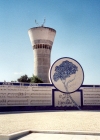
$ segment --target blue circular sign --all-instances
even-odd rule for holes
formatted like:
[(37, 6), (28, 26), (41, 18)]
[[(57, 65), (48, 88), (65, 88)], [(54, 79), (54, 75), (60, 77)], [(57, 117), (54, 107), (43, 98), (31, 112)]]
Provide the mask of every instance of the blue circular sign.
[(79, 89), (82, 84), (83, 84), (84, 78), (84, 73), (82, 68), (80, 64), (75, 60), (71, 58), (67, 57), (62, 57), (64, 58), (61, 58), (55, 61), (51, 67), (49, 73), (49, 77), (51, 82), (54, 86), (57, 89), (62, 92), (67, 93), (72, 93)]

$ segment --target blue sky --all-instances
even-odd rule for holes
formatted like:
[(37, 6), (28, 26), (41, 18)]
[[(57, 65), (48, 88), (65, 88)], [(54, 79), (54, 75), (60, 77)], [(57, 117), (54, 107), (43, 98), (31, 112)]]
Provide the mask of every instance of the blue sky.
[(28, 35), (28, 30), (29, 28), (37, 26), (34, 21), (36, 20), (41, 25), (43, 22), (45, 16), (46, 19), (45, 26), (53, 28), (57, 31), (54, 42), (51, 57), (51, 64), (56, 60), (62, 57), (70, 57), (78, 61), (82, 65), (85, 75), (84, 84), (100, 84), (100, 0), (0, 0), (0, 81), (5, 81), (3, 80), (9, 81), (16, 80), (22, 75), (27, 74), (28, 76), (32, 76), (34, 68), (33, 65), (33, 52), (31, 44)]

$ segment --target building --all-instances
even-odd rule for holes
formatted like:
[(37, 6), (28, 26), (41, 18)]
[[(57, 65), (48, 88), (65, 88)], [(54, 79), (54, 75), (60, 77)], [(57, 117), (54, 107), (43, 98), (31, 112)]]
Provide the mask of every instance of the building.
[(41, 26), (39, 27), (30, 28), (28, 31), (29, 37), (33, 48), (34, 58), (34, 75), (39, 77), (42, 81), (43, 80), (44, 83), (49, 83), (49, 78), (48, 74), (50, 66), (51, 54), (52, 47), (54, 39), (56, 32), (57, 31), (53, 29), (48, 27)]

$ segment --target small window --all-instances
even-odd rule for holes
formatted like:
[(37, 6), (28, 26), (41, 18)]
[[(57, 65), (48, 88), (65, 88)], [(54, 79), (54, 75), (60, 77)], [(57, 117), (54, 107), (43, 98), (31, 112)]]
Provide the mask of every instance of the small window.
[(43, 47), (44, 49), (44, 45), (43, 43)]

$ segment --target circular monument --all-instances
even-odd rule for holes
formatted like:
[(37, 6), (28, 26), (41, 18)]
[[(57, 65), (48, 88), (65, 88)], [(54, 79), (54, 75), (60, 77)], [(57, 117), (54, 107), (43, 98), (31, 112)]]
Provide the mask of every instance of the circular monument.
[(75, 92), (76, 91), (80, 88), (83, 83), (84, 79), (84, 73), (82, 68), (80, 64), (75, 60), (71, 58), (67, 57), (62, 57), (64, 58), (61, 58), (55, 61), (51, 67), (49, 73), (50, 78), (49, 76), (51, 82), (54, 86), (57, 89), (61, 92), (63, 93), (67, 93), (65, 94), (66, 96), (66, 101), (68, 102), (72, 101), (75, 106), (80, 110), (81, 110), (79, 106), (77, 104), (73, 99), (70, 94), (71, 93)]

